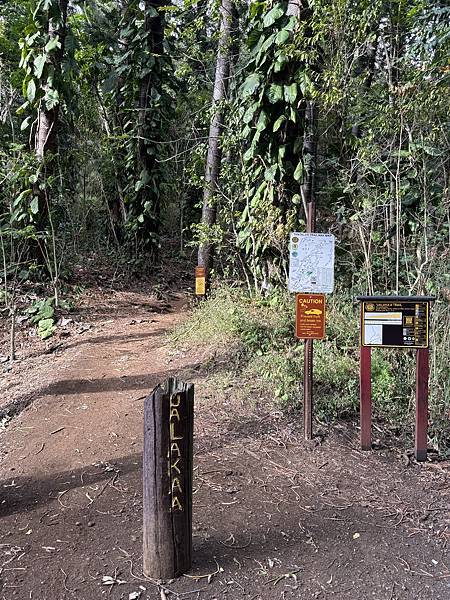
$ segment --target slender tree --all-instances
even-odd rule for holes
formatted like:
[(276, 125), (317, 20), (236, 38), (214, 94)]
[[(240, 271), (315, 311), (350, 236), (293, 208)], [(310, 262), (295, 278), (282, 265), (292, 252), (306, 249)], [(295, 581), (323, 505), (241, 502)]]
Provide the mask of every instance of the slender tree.
[[(220, 28), (213, 93), (212, 114), (209, 131), (208, 148), (205, 171), (202, 217), (202, 224), (208, 227), (214, 226), (216, 219), (215, 195), (218, 186), (221, 158), (220, 136), (223, 127), (224, 113), (224, 108), (223, 104), (228, 92), (232, 47), (232, 33), (235, 7), (233, 0), (222, 0), (220, 10)], [(213, 245), (207, 240), (201, 244), (198, 251), (198, 265), (206, 268), (207, 272), (211, 269)]]

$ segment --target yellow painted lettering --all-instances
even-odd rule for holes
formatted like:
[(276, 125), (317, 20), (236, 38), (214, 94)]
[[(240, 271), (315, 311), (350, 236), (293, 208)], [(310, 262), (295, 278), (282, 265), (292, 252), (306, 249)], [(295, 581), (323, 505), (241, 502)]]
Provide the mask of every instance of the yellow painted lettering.
[(170, 414), (170, 419), (175, 418), (178, 420), (179, 423), (180, 419), (180, 418), (178, 410), (176, 408), (172, 408)]
[(172, 482), (172, 495), (176, 489), (177, 490), (181, 493), (182, 493), (182, 490), (180, 482), (178, 478), (176, 477), (175, 477)]
[(171, 397), (170, 405), (171, 409), (173, 407), (177, 408), (179, 407), (181, 402), (181, 398), (180, 394), (177, 394)]
[(181, 458), (181, 452), (178, 443), (175, 442), (171, 444), (171, 449), (170, 451), (172, 456), (175, 455), (176, 452), (177, 456)]
[(175, 470), (178, 474), (181, 474), (181, 472), (178, 466), (177, 465), (181, 458), (177, 458), (175, 462), (171, 464), (171, 468)]
[(183, 510), (182, 506), (177, 496), (174, 496), (172, 499), (172, 509), (176, 509), (175, 508), (181, 511)]
[(184, 438), (175, 435), (175, 430), (174, 423), (172, 422), (170, 422), (170, 439), (173, 440), (181, 440)]

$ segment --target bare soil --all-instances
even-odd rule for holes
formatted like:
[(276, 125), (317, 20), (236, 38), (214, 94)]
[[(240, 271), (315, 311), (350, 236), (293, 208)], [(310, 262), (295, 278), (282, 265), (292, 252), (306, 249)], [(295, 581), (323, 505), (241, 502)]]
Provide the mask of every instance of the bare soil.
[[(147, 599), (242, 600), (306, 599), (447, 600), (450, 596), (449, 541), (450, 487), (448, 462), (419, 464), (401, 459), (401, 454), (384, 449), (363, 453), (358, 450), (356, 429), (346, 423), (308, 445), (302, 440), (299, 415), (284, 416), (268, 399), (238, 394), (234, 386), (218, 390), (214, 373), (227, 367), (217, 355), (213, 360), (202, 351), (190, 354), (172, 349), (167, 335), (185, 312), (182, 296), (161, 303), (145, 287), (135, 292), (96, 289), (85, 295), (67, 335), (20, 352), (26, 357), (4, 373), (1, 385), (3, 413), (13, 417), (0, 434), (0, 599)], [(144, 398), (156, 384), (173, 373), (196, 384), (194, 515), (194, 565), (188, 576), (161, 585), (142, 576), (142, 427)]]

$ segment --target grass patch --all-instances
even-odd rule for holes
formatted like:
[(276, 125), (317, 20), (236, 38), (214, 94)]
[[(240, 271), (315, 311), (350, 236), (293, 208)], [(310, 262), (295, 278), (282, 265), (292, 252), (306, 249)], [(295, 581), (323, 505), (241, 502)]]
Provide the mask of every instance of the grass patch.
[[(292, 296), (286, 292), (274, 291), (270, 296), (256, 298), (239, 289), (217, 288), (209, 298), (194, 308), (190, 318), (175, 330), (173, 341), (186, 347), (210, 346), (213, 351), (229, 357), (227, 368), (237, 382), (249, 382), (264, 395), (271, 397), (284, 409), (297, 409), (302, 405), (303, 357), (303, 343), (294, 338), (294, 304)], [(314, 381), (315, 417), (329, 424), (336, 420), (357, 417), (359, 409), (359, 324), (358, 309), (351, 294), (337, 292), (327, 299), (327, 338), (314, 344)], [(400, 350), (374, 349), (372, 363), (372, 390), (374, 413), (379, 425), (388, 428), (396, 434), (407, 434), (411, 439), (414, 424), (415, 357), (413, 353)], [(429, 437), (434, 447), (443, 457), (449, 454), (450, 431), (449, 426), (450, 349), (448, 336), (441, 333), (450, 330), (449, 316), (445, 306), (438, 304), (432, 310), (435, 335), (431, 342), (430, 417)], [(442, 329), (442, 322), (447, 318), (447, 329)]]

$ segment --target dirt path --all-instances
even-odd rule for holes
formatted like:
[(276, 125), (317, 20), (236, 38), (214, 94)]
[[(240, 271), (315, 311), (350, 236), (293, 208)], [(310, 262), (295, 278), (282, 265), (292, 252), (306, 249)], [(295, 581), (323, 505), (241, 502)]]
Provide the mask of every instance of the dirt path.
[[(217, 359), (200, 368), (201, 357), (172, 352), (165, 336), (180, 316), (182, 299), (175, 300), (166, 312), (142, 294), (130, 304), (113, 296), (101, 312), (87, 314), (94, 325), (84, 337), (68, 342), (61, 356), (49, 356), (24, 374), (30, 379), (39, 375), (41, 388), (31, 405), (0, 434), (0, 599), (93, 599), (97, 598), (167, 600), (175, 597), (201, 600), (318, 598), (391, 600), (398, 599), (449, 599), (450, 577), (448, 559), (450, 491), (447, 465), (404, 466), (398, 459), (384, 452), (359, 453), (353, 432), (338, 429), (322, 443), (306, 447), (295, 422), (290, 422), (263, 399), (236, 400), (232, 388), (216, 393), (209, 376), (220, 367)], [(159, 382), (172, 373), (197, 383), (194, 515), (194, 566), (190, 576), (158, 588), (141, 575), (141, 470), (143, 397)], [(112, 577), (115, 585), (103, 585), (104, 576)], [(27, 382), (14, 386), (16, 397)]]

